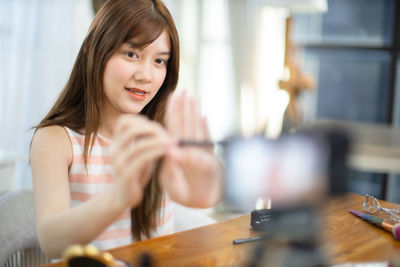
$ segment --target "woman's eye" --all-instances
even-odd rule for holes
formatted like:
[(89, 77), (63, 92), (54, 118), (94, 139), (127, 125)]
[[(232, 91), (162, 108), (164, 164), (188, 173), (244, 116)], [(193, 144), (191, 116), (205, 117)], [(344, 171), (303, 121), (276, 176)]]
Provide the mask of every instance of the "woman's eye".
[(158, 64), (167, 64), (167, 60), (163, 59), (157, 59), (154, 61)]
[(124, 53), (124, 54), (129, 57), (132, 58), (137, 58), (138, 57), (136, 53), (131, 51), (127, 52)]

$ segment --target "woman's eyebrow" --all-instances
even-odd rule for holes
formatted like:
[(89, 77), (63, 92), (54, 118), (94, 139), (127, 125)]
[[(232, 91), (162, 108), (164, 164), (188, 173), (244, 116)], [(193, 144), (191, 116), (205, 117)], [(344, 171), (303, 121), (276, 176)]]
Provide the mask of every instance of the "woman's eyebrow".
[(134, 42), (130, 41), (126, 41), (125, 44), (126, 44), (132, 48), (137, 49), (138, 47)]
[[(134, 49), (138, 49), (138, 48), (137, 44), (133, 43), (135, 42), (129, 41), (124, 42), (131, 48)], [(169, 51), (165, 51), (157, 53), (159, 55), (165, 55), (170, 56), (171, 52)]]

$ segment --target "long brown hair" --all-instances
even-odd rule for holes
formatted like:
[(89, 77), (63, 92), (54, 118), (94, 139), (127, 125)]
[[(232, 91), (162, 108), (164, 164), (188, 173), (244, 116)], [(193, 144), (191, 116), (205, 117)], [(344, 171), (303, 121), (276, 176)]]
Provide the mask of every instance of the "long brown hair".
[[(108, 0), (97, 13), (91, 25), (87, 35), (81, 47), (68, 81), (51, 110), (35, 128), (39, 129), (51, 125), (58, 125), (67, 127), (79, 132), (83, 129), (85, 133), (84, 152), (84, 159), (86, 165), (90, 151), (96, 137), (101, 120), (100, 116), (104, 101), (103, 76), (106, 63), (124, 42), (133, 41), (138, 48), (144, 48), (158, 38), (165, 29), (169, 33), (171, 45), (171, 53), (168, 61), (166, 77), (160, 89), (154, 97), (144, 108), (140, 113), (153, 120), (163, 123), (167, 96), (176, 88), (179, 70), (179, 43), (177, 31), (172, 17), (165, 5), (159, 0)], [(161, 207), (162, 195), (157, 179), (158, 167), (151, 180), (146, 187), (141, 205), (132, 210), (132, 232), (135, 239), (141, 240), (142, 233), (149, 238), (152, 230), (156, 229), (158, 222), (158, 213)]]

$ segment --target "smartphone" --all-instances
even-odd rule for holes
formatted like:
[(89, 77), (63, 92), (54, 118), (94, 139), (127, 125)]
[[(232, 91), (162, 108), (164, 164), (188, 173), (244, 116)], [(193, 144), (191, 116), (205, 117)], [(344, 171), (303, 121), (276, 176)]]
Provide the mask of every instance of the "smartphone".
[(329, 147), (321, 138), (310, 135), (286, 135), (274, 141), (261, 136), (247, 138), (233, 138), (225, 145), (223, 153), (223, 160), (225, 167), (224, 202), (236, 210), (249, 211), (254, 210), (256, 201), (261, 198), (270, 200), (272, 208), (284, 208), (306, 203), (318, 202), (327, 193), (329, 185)]

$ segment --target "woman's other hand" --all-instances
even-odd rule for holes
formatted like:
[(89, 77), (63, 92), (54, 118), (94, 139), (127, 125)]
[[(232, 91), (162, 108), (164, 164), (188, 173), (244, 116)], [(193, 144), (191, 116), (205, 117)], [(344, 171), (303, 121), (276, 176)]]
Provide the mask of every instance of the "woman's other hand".
[(222, 180), (221, 165), (218, 159), (211, 148), (185, 146), (185, 147), (177, 145), (179, 140), (185, 140), (204, 141), (209, 140), (209, 133), (207, 123), (205, 118), (201, 116), (197, 102), (184, 91), (171, 97), (168, 102), (166, 114), (166, 124), (168, 132), (175, 140), (175, 145), (170, 147), (163, 163), (160, 174), (160, 183), (166, 191), (171, 199), (183, 205), (192, 207), (205, 208), (215, 205), (221, 197)]

